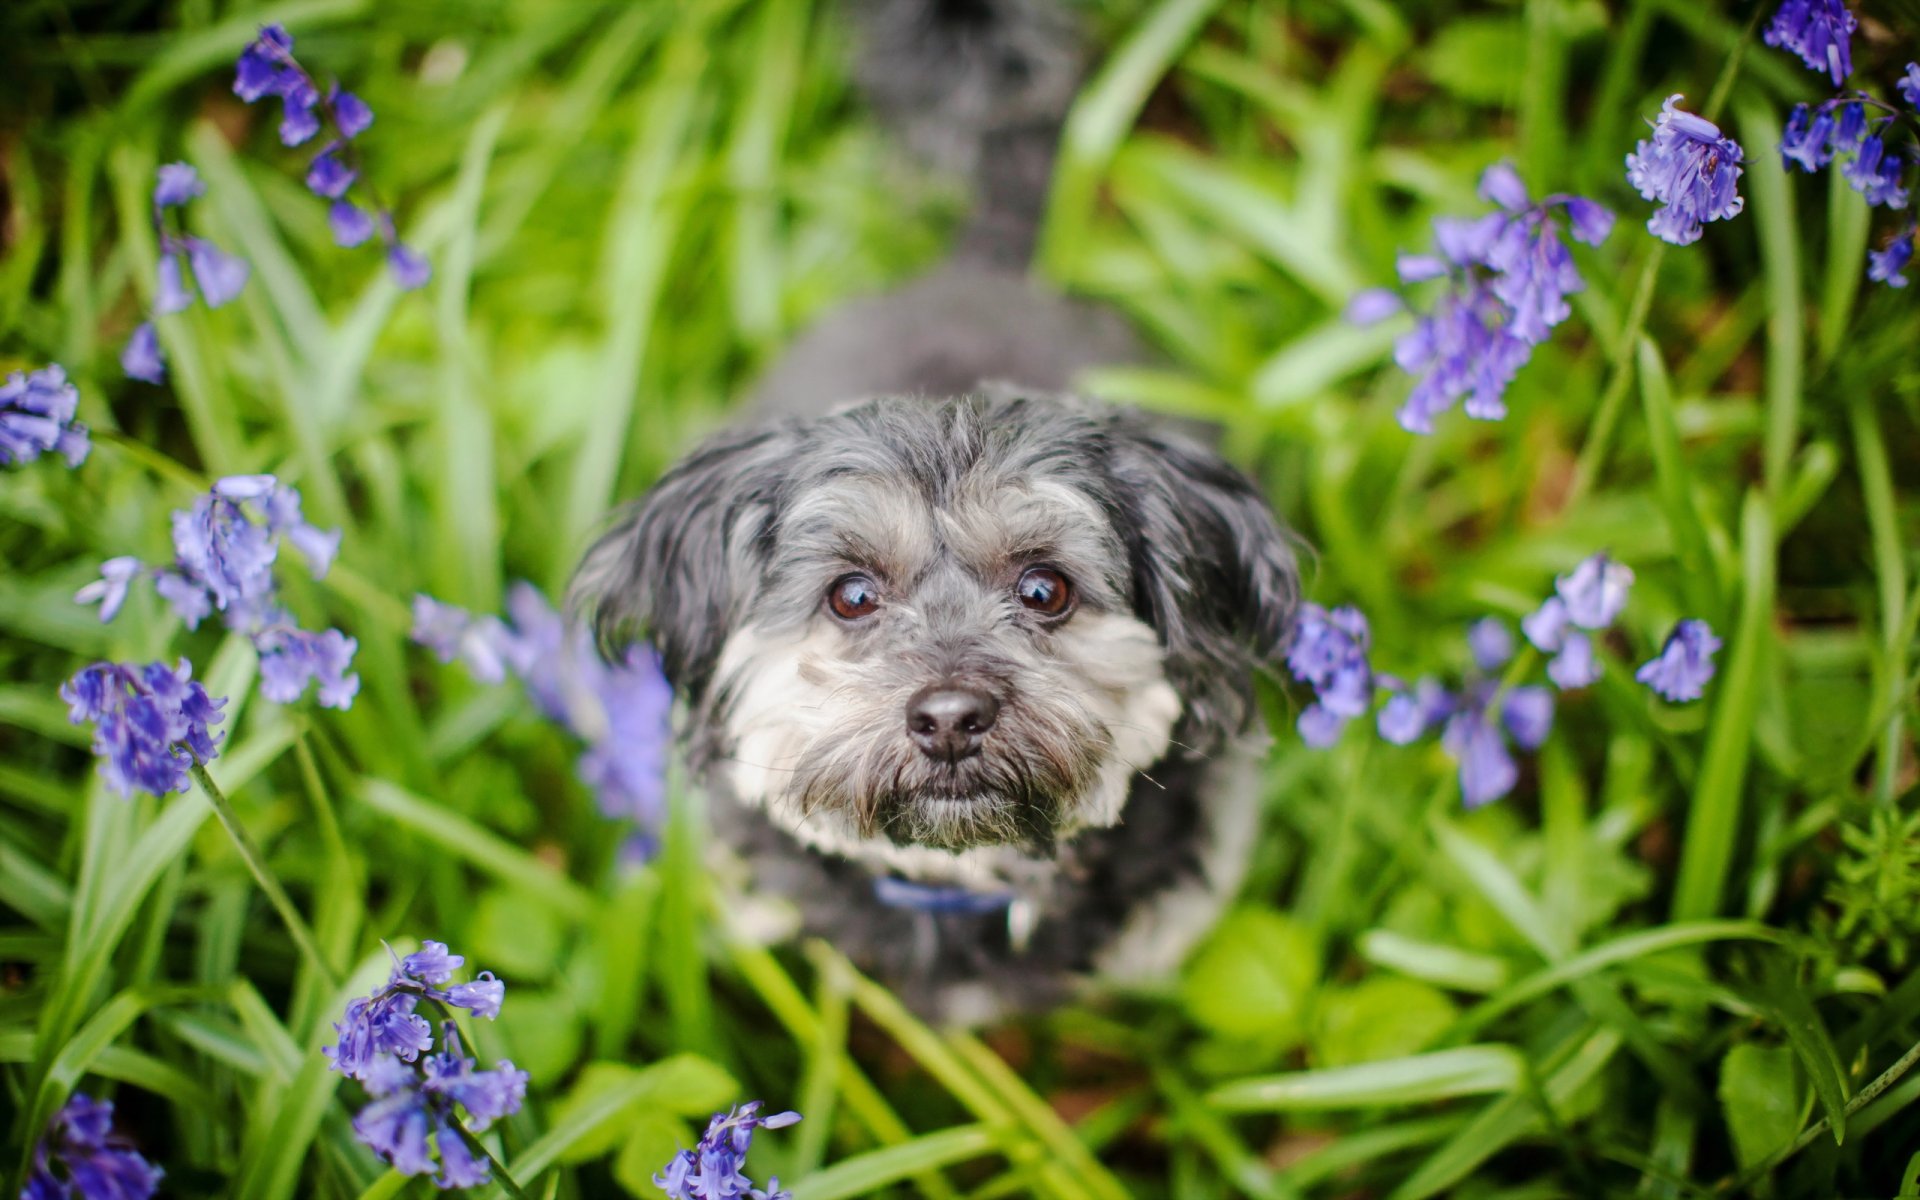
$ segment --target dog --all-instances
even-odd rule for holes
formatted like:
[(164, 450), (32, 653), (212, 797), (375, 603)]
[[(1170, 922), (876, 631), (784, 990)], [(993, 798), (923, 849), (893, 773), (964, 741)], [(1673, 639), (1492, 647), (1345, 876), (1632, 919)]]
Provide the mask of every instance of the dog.
[[(932, 1017), (971, 1024), (1055, 1002), (1087, 975), (1145, 983), (1171, 972), (1238, 886), (1258, 825), (1256, 675), (1282, 658), (1300, 592), (1293, 545), (1252, 481), (1186, 432), (1067, 390), (1078, 370), (1140, 353), (1114, 316), (1040, 291), (1020, 274), (1044, 198), (1045, 170), (1015, 186), (1057, 135), (1064, 99), (1051, 111), (1026, 102), (982, 126), (981, 143), (1025, 151), (974, 155), (983, 200), (953, 262), (900, 292), (846, 307), (796, 342), (765, 377), (741, 424), (701, 445), (617, 516), (581, 561), (570, 601), (611, 655), (642, 636), (652, 642), (684, 708), (679, 734), (691, 773), (708, 790), (715, 833), (749, 868), (753, 888), (788, 898), (805, 922)], [(954, 94), (1001, 76), (1058, 93), (1046, 72), (1068, 58), (1048, 9), (1011, 0), (942, 0), (901, 34), (899, 4), (875, 19), (879, 40), (969, 47), (940, 57), (988, 78), (919, 84), (940, 105), (966, 109)]]

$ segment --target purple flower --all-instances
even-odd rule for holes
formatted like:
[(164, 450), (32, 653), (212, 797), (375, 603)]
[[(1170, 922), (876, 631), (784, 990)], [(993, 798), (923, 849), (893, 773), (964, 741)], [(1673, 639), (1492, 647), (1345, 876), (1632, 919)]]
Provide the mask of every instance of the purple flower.
[(1535, 686), (1515, 687), (1506, 694), (1502, 709), (1502, 722), (1516, 744), (1525, 750), (1534, 751), (1542, 745), (1551, 730), (1556, 706), (1552, 690)]
[(1404, 310), (1405, 303), (1396, 292), (1385, 288), (1370, 288), (1356, 293), (1348, 303), (1344, 311), (1344, 319), (1357, 326), (1369, 326), (1385, 320)]
[(428, 1143), (429, 1119), (423, 1099), (417, 1091), (407, 1090), (375, 1100), (357, 1113), (351, 1124), (356, 1137), (401, 1174), (412, 1176), (432, 1173), (434, 1166)]
[(496, 978), (490, 971), (483, 971), (471, 982), (455, 985), (448, 989), (447, 1003), (470, 1010), (475, 1017), (490, 1020), (496, 1019), (502, 1006), (504, 995), (504, 983)]
[(1303, 606), (1285, 659), (1296, 679), (1312, 686), (1318, 699), (1301, 714), (1297, 725), (1306, 744), (1323, 749), (1336, 741), (1346, 722), (1367, 712), (1372, 700), (1372, 673), (1367, 657), (1370, 639), (1366, 619), (1356, 608), (1344, 607), (1329, 611), (1311, 602)]
[[(1403, 427), (1415, 433), (1432, 433), (1434, 418), (1459, 403), (1476, 419), (1499, 419), (1505, 415), (1504, 391), (1534, 350), (1572, 311), (1565, 297), (1585, 286), (1561, 237), (1557, 211), (1564, 209), (1575, 240), (1597, 245), (1609, 234), (1614, 216), (1602, 206), (1578, 196), (1556, 195), (1534, 202), (1514, 169), (1501, 162), (1484, 172), (1479, 192), (1501, 210), (1473, 219), (1442, 217), (1433, 222), (1436, 255), (1399, 255), (1395, 266), (1403, 285), (1447, 278), (1450, 287), (1395, 345), (1395, 362), (1417, 380), (1398, 416)], [(1383, 288), (1358, 294), (1349, 305), (1348, 319), (1361, 323), (1390, 315), (1396, 303)]]
[(518, 677), (539, 710), (588, 744), (577, 768), (582, 781), (594, 791), (603, 815), (635, 822), (647, 835), (663, 821), (672, 693), (657, 656), (648, 646), (634, 646), (619, 665), (602, 661), (585, 629), (570, 627), (537, 590), (521, 582), (510, 589), (507, 600), (510, 623), (491, 616), (478, 617), (420, 594), (414, 598), (412, 640), (430, 649), (442, 662), (462, 661), (477, 680), (496, 684), (509, 672)]
[(1864, 105), (1857, 100), (1840, 104), (1838, 122), (1832, 138), (1832, 149), (1837, 150), (1854, 148), (1866, 136), (1867, 124)]
[(1909, 225), (1881, 250), (1870, 252), (1868, 274), (1871, 280), (1896, 288), (1903, 288), (1909, 283), (1904, 272), (1913, 256), (1916, 231), (1915, 226)]
[(1568, 618), (1575, 626), (1596, 631), (1610, 627), (1626, 603), (1628, 591), (1634, 580), (1634, 572), (1628, 567), (1612, 560), (1603, 552), (1583, 560), (1571, 573), (1556, 579), (1556, 591), (1565, 604)]
[(1678, 702), (1698, 699), (1714, 673), (1713, 655), (1722, 645), (1705, 621), (1689, 619), (1678, 623), (1658, 656), (1640, 667), (1634, 678), (1670, 701)]
[(375, 224), (372, 218), (346, 198), (340, 198), (329, 207), (328, 219), (333, 238), (338, 246), (349, 248), (360, 245), (375, 233)]
[(1511, 659), (1514, 649), (1512, 633), (1508, 626), (1498, 618), (1489, 616), (1474, 623), (1468, 630), (1468, 646), (1476, 667), (1485, 672), (1496, 671)]
[(140, 560), (131, 556), (119, 556), (102, 563), (100, 579), (81, 588), (73, 598), (80, 604), (100, 603), (100, 619), (104, 622), (111, 622), (124, 603), (131, 583), (143, 570)]
[(152, 198), (154, 205), (161, 208), (181, 206), (205, 194), (205, 187), (192, 166), (182, 162), (161, 165), (158, 169), (158, 179)]
[(211, 308), (221, 307), (238, 296), (249, 279), (250, 267), (244, 259), (225, 253), (210, 243), (200, 239), (188, 239), (187, 250), (195, 281), (207, 305)]
[(388, 263), (396, 283), (402, 290), (413, 290), (424, 286), (431, 278), (431, 266), (425, 258), (410, 248), (396, 241), (388, 248)]
[(1448, 722), (1442, 737), (1442, 745), (1457, 761), (1462, 794), (1467, 808), (1480, 807), (1509, 793), (1518, 779), (1517, 767), (1496, 725), (1488, 720), (1483, 710), (1474, 706), (1460, 709)]
[(343, 139), (351, 140), (370, 127), (374, 118), (373, 110), (355, 95), (339, 88), (337, 84), (329, 92), (329, 101), (336, 129)]
[(1856, 153), (1840, 170), (1848, 183), (1866, 199), (1869, 205), (1878, 205), (1896, 209), (1906, 208), (1909, 201), (1909, 193), (1899, 186), (1902, 172), (1906, 164), (1897, 151), (1886, 151), (1881, 137), (1874, 133), (1861, 142)]
[(268, 94), (278, 94), (293, 73), (287, 68), (291, 61), (292, 39), (283, 27), (276, 23), (263, 26), (258, 37), (242, 53), (238, 61), (233, 91), (246, 103), (251, 103)]
[(335, 154), (337, 144), (321, 152), (311, 163), (306, 178), (306, 186), (317, 195), (330, 199), (339, 199), (356, 179), (358, 172), (342, 163)]
[(672, 1200), (709, 1200), (720, 1197), (752, 1197), (756, 1200), (770, 1200), (787, 1194), (779, 1192), (777, 1179), (770, 1179), (767, 1191), (758, 1190), (744, 1173), (744, 1161), (756, 1129), (780, 1129), (801, 1120), (799, 1114), (790, 1111), (763, 1118), (756, 1116), (762, 1103), (754, 1100), (727, 1113), (714, 1115), (695, 1149), (680, 1151), (652, 1181)]
[(186, 310), (193, 304), (194, 294), (185, 284), (179, 256), (171, 252), (163, 253), (157, 265), (154, 311), (157, 315), (166, 315)]
[(1766, 45), (1788, 49), (1799, 55), (1810, 69), (1827, 72), (1836, 88), (1851, 74), (1850, 35), (1857, 27), (1857, 20), (1841, 0), (1784, 0), (1763, 35)]
[(1783, 134), (1780, 148), (1783, 160), (1783, 169), (1790, 171), (1797, 165), (1807, 173), (1814, 173), (1831, 161), (1835, 151), (1833, 144), (1834, 119), (1825, 105), (1814, 114), (1806, 103), (1795, 105)]
[(1441, 726), (1453, 712), (1454, 698), (1438, 681), (1430, 677), (1422, 677), (1409, 689), (1397, 689), (1377, 715), (1376, 728), (1381, 738), (1395, 745), (1408, 745)]
[(429, 939), (423, 940), (421, 950), (405, 956), (400, 965), (401, 973), (431, 984), (445, 984), (451, 980), (453, 972), (465, 962), (464, 956), (451, 954), (447, 944)]
[(1536, 648), (1547, 653), (1557, 652), (1564, 643), (1569, 622), (1566, 605), (1557, 595), (1546, 600), (1537, 611), (1522, 620), (1521, 624), (1523, 633)]
[(43, 1139), (35, 1146), (22, 1200), (69, 1200), (76, 1195), (82, 1200), (147, 1200), (154, 1195), (164, 1173), (111, 1132), (112, 1104), (76, 1092), (53, 1118)]
[(213, 700), (199, 682), (191, 680), (191, 666), (182, 658), (174, 669), (157, 662), (138, 667), (101, 661), (83, 669), (60, 687), (59, 695), (69, 706), (71, 723), (92, 722), (95, 728), (92, 750), (110, 787), (125, 797), (137, 789), (158, 796), (188, 790), (190, 766), (215, 759), (220, 738), (213, 737), (209, 727), (220, 722), (225, 699)]
[(138, 326), (122, 351), (120, 361), (123, 372), (127, 377), (156, 385), (164, 384), (166, 364), (153, 324), (149, 321)]
[(290, 703), (299, 699), (310, 682), (316, 683), (318, 702), (324, 707), (343, 710), (349, 708), (361, 685), (357, 673), (350, 673), (352, 658), (357, 648), (357, 641), (332, 628), (316, 634), (288, 624), (273, 624), (254, 635), (253, 641), (259, 654), (261, 695), (277, 703)]
[(1688, 245), (1700, 238), (1702, 223), (1733, 217), (1743, 210), (1744, 200), (1735, 191), (1744, 155), (1739, 145), (1702, 117), (1678, 109), (1679, 93), (1666, 98), (1651, 140), (1642, 140), (1626, 160), (1628, 181), (1646, 198), (1665, 205), (1648, 220), (1648, 231), (1674, 245)]
[(319, 94), (309, 79), (302, 74), (283, 84), (281, 91), (283, 106), (279, 134), (282, 144), (290, 147), (303, 144), (318, 134), (322, 126), (318, 110)]
[(1602, 672), (1595, 654), (1592, 637), (1584, 632), (1570, 631), (1566, 635), (1557, 655), (1548, 663), (1547, 674), (1556, 687), (1564, 691), (1584, 688), (1598, 681)]
[[(439, 1155), (441, 1187), (476, 1186), (487, 1181), (487, 1163), (473, 1154), (460, 1129), (480, 1132), (524, 1105), (528, 1075), (504, 1059), (492, 1070), (482, 1070), (463, 1050), (456, 1025), (451, 1019), (440, 1022), (440, 1049), (433, 1053), (433, 1029), (414, 1009), (423, 1000), (443, 1007), (466, 1007), (490, 1019), (498, 1013), (504, 986), (484, 971), (474, 983), (442, 988), (464, 959), (439, 942), (426, 941), (418, 952), (396, 960), (387, 984), (372, 995), (350, 1002), (335, 1046), (323, 1048), (334, 1069), (360, 1081), (372, 1100), (353, 1119), (354, 1134), (403, 1175), (432, 1174), (435, 1149)], [(488, 999), (476, 1003), (472, 989), (479, 989)]]
[(396, 991), (390, 988), (372, 996), (350, 1000), (342, 1021), (333, 1025), (338, 1036), (335, 1046), (323, 1047), (323, 1053), (330, 1061), (332, 1068), (351, 1078), (360, 1078), (373, 1068), (377, 1055), (390, 1055), (405, 1062), (412, 1062), (432, 1045), (431, 1025), (415, 1011), (419, 998), (415, 993)]
[(87, 427), (75, 421), (79, 393), (58, 363), (30, 372), (13, 371), (0, 385), (0, 466), (30, 463), (49, 451), (59, 453), (71, 468), (79, 466), (91, 452)]
[(1909, 105), (1920, 108), (1920, 63), (1909, 62), (1903, 76), (1896, 85), (1898, 91)]

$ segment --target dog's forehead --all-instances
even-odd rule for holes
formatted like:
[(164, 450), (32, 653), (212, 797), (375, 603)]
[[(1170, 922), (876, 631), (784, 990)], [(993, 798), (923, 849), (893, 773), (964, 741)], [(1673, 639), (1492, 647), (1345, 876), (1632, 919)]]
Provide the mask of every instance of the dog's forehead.
[(998, 576), (1012, 562), (1046, 560), (1066, 567), (1090, 581), (1114, 577), (1121, 558), (1121, 546), (1092, 475), (1080, 470), (1048, 470), (1045, 464), (1006, 462), (983, 457), (945, 473), (929, 462), (899, 461), (882, 469), (836, 472), (798, 487), (787, 512), (781, 539), (788, 554), (868, 566), (899, 584), (918, 579), (937, 561), (952, 560), (980, 577)]

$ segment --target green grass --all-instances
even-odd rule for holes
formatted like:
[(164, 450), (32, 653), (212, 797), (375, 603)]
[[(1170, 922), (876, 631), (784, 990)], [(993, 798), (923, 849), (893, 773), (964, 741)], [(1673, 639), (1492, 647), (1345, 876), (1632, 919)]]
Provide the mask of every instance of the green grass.
[[(508, 690), (480, 687), (406, 642), (413, 592), (488, 611), (515, 578), (558, 590), (599, 518), (712, 428), (787, 338), (844, 299), (899, 283), (939, 261), (965, 201), (904, 157), (849, 86), (846, 14), (824, 0), (166, 3), (142, 6), (37, 0), (0, 17), (14, 65), (0, 137), (0, 371), (60, 360), (78, 380), (97, 448), (79, 472), (44, 463), (0, 475), (0, 1181), (14, 1188), (45, 1118), (76, 1088), (115, 1098), (123, 1130), (167, 1168), (169, 1196), (386, 1197), (430, 1192), (381, 1169), (347, 1127), (357, 1094), (319, 1056), (344, 1001), (384, 972), (382, 943), (437, 937), (510, 981), (504, 1016), (473, 1039), (533, 1074), (529, 1104), (485, 1139), (529, 1196), (659, 1195), (647, 1180), (713, 1109), (756, 1096), (808, 1119), (756, 1143), (755, 1178), (777, 1173), (801, 1197), (1111, 1197), (1920, 1195), (1916, 850), (1874, 857), (1841, 832), (1914, 810), (1920, 390), (1908, 295), (1863, 284), (1861, 254), (1885, 229), (1845, 186), (1783, 175), (1771, 146), (1790, 102), (1820, 97), (1822, 80), (1750, 37), (1757, 7), (1672, 0), (1532, 0), (1511, 4), (1110, 0), (1087, 11), (1101, 55), (1069, 118), (1037, 269), (1056, 286), (1114, 305), (1159, 349), (1153, 364), (1095, 371), (1087, 384), (1112, 398), (1212, 420), (1312, 547), (1309, 596), (1369, 612), (1378, 667), (1404, 675), (1462, 668), (1467, 621), (1525, 614), (1575, 560), (1604, 547), (1639, 573), (1601, 685), (1568, 700), (1511, 798), (1467, 814), (1444, 754), (1350, 735), (1330, 753), (1298, 746), (1292, 700), (1270, 691), (1266, 823), (1241, 908), (1166, 988), (1111, 994), (980, 1035), (930, 1029), (830, 948), (743, 942), (731, 886), (706, 874), (702, 806), (682, 785), (659, 861), (622, 874), (563, 736)], [(1402, 432), (1392, 335), (1339, 320), (1351, 290), (1389, 279), (1396, 248), (1423, 248), (1433, 214), (1480, 211), (1474, 181), (1503, 156), (1539, 191), (1582, 190), (1622, 214), (1606, 246), (1577, 253), (1589, 289), (1514, 386), (1501, 424), (1448, 416), (1430, 439)], [(358, 637), (363, 690), (350, 713), (264, 702), (245, 642), (183, 629), (149, 596), (103, 627), (69, 598), (113, 554), (164, 555), (167, 514), (220, 473), (275, 471), (345, 535), (339, 567), (289, 600)], [(306, 61), (373, 104), (367, 168), (437, 272), (424, 293), (398, 293), (371, 251), (338, 251), (270, 122), (227, 93), (229, 63), (259, 20), (287, 22)], [(209, 794), (125, 801), (104, 790), (54, 689), (84, 661), (183, 655), (230, 705)], [(1654, 243), (1620, 160), (1669, 91), (1708, 105), (1747, 147), (1746, 212), (1685, 249)], [(190, 223), (254, 265), (241, 302), (161, 319), (171, 386), (123, 381), (116, 354), (147, 303), (156, 249), (145, 200), (155, 164), (185, 157), (211, 185)], [(1679, 616), (1705, 616), (1727, 642), (1705, 701), (1666, 707), (1628, 680)], [(1920, 34), (1920, 11), (1866, 3), (1893, 40), (1855, 45), (1862, 76), (1884, 92)]]

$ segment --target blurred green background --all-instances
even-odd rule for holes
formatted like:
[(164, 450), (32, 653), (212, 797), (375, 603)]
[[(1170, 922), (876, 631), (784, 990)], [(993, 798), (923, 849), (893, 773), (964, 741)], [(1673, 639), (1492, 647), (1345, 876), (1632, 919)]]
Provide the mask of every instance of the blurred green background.
[[(1116, 995), (977, 1035), (929, 1031), (824, 946), (760, 948), (739, 941), (702, 867), (699, 799), (681, 790), (660, 861), (627, 874), (572, 767), (575, 747), (509, 688), (480, 687), (406, 642), (413, 592), (492, 612), (514, 578), (557, 593), (596, 522), (712, 428), (790, 336), (844, 299), (881, 290), (938, 264), (969, 203), (965, 186), (910, 159), (852, 89), (849, 14), (825, 0), (12, 3), (0, 20), (0, 370), (65, 363), (100, 443), (78, 472), (44, 464), (0, 475), (0, 1118), (9, 1173), (69, 1089), (108, 1095), (174, 1196), (420, 1196), (351, 1139), (354, 1094), (316, 1053), (344, 1001), (303, 966), (199, 794), (127, 802), (104, 790), (54, 688), (86, 660), (188, 656), (230, 708), (217, 776), (334, 960), (363, 990), (385, 970), (381, 942), (439, 938), (509, 981), (505, 1013), (479, 1040), (533, 1073), (532, 1099), (495, 1146), (533, 1195), (636, 1196), (710, 1110), (753, 1096), (808, 1119), (756, 1145), (754, 1163), (809, 1197), (1918, 1195), (1920, 840), (1913, 745), (1920, 401), (1911, 296), (1863, 282), (1870, 214), (1837, 175), (1785, 177), (1773, 149), (1788, 105), (1825, 96), (1824, 81), (1751, 35), (1773, 6), (1663, 1), (1114, 0), (1081, 8), (1096, 55), (1059, 163), (1038, 274), (1126, 314), (1159, 356), (1085, 381), (1112, 399), (1214, 420), (1313, 549), (1308, 595), (1370, 614), (1377, 667), (1406, 676), (1465, 665), (1468, 621), (1530, 612), (1558, 573), (1603, 547), (1640, 573), (1601, 685), (1562, 704), (1555, 732), (1507, 801), (1465, 814), (1445, 755), (1352, 736), (1326, 754), (1300, 749), (1277, 691), (1265, 830), (1243, 902), (1163, 993)], [(1622, 214), (1605, 248), (1577, 254), (1589, 288), (1511, 390), (1504, 423), (1449, 418), (1423, 439), (1393, 421), (1408, 382), (1387, 358), (1396, 327), (1354, 330), (1339, 313), (1442, 213), (1476, 214), (1479, 172), (1506, 156), (1538, 192), (1580, 191)], [(298, 484), (314, 522), (345, 529), (340, 566), (289, 600), (358, 637), (362, 695), (346, 714), (259, 700), (245, 642), (187, 632), (149, 595), (107, 627), (70, 597), (113, 554), (164, 555), (167, 516), (214, 476), (260, 470)], [(366, 171), (436, 269), (428, 289), (398, 293), (372, 251), (338, 251), (270, 117), (230, 95), (231, 62), (262, 20), (287, 24), (301, 60), (372, 104)], [(1704, 106), (1721, 79), (1719, 120), (1748, 147), (1747, 211), (1688, 249), (1658, 251), (1621, 161), (1671, 91)], [(255, 269), (239, 302), (166, 319), (169, 388), (124, 381), (116, 355), (150, 300), (156, 249), (146, 203), (157, 163), (192, 161), (210, 185), (188, 221)], [(1706, 617), (1728, 642), (1705, 702), (1667, 708), (1629, 680), (1678, 616)], [(1855, 80), (1882, 93), (1920, 46), (1915, 4), (1864, 3)]]

